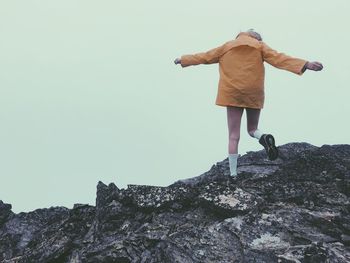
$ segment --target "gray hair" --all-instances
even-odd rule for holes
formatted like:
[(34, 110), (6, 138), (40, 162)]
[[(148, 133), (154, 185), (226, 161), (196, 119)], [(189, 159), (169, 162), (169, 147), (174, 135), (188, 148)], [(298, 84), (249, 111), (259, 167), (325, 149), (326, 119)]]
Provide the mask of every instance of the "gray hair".
[(254, 31), (254, 29), (250, 29), (245, 32), (249, 33), (249, 35), (260, 41), (262, 41), (262, 37), (261, 36), (258, 32)]

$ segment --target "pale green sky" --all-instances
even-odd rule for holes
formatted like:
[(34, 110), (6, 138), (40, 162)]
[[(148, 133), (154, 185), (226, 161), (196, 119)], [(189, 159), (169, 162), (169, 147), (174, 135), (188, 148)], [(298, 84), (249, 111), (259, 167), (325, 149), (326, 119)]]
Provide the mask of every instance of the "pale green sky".
[[(304, 141), (316, 145), (349, 143), (350, 88), (348, 84), (349, 73), (350, 21), (350, 3), (346, 0), (322, 1), (282, 1), (278, 0), (234, 1), (230, 0), (212, 1), (204, 0), (152, 1), (78, 0), (36, 1), (0, 0), (0, 122), (0, 200), (12, 204), (14, 212), (29, 211), (39, 208), (62, 205), (71, 208), (74, 203), (88, 203), (94, 205), (97, 181), (114, 182), (120, 189), (130, 184), (168, 185), (179, 179), (200, 175), (210, 169), (213, 164), (227, 158), (227, 129), (226, 108), (215, 105), (218, 76), (218, 65), (206, 65), (184, 68), (172, 64), (175, 58), (184, 54), (206, 51), (234, 38), (239, 31), (253, 28), (262, 34), (265, 42), (279, 51), (311, 61), (316, 60), (323, 63), (325, 69), (320, 72), (308, 72), (300, 76), (266, 65), (266, 99), (260, 122), (260, 130), (274, 134), (278, 145)], [(244, 114), (239, 154), (262, 149), (257, 141), (246, 133), (246, 123)]]

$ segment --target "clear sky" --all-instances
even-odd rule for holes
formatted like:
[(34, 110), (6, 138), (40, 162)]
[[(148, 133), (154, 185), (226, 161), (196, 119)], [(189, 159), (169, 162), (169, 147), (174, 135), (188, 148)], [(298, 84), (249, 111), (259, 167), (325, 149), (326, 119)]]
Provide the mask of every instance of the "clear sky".
[[(215, 105), (218, 77), (218, 64), (182, 68), (173, 64), (173, 60), (180, 55), (206, 51), (234, 38), (239, 32), (252, 28), (261, 33), (265, 42), (276, 50), (297, 57), (323, 63), (325, 69), (320, 72), (309, 71), (300, 76), (266, 65), (266, 102), (261, 114), (260, 127), (262, 131), (274, 134), (278, 145), (293, 142), (306, 142), (319, 146), (326, 144), (350, 144), (349, 106), (350, 40), (350, 2), (346, 0), (323, 1), (309, 0), (282, 1), (278, 0), (235, 1), (231, 0), (212, 1), (204, 0), (153, 1), (115, 0), (4, 1), (0, 1), (0, 200), (12, 204), (14, 213), (52, 206), (72, 207), (74, 203), (95, 204), (96, 184), (100, 180), (107, 184), (114, 182), (120, 189), (130, 184), (145, 184), (165, 186), (177, 180), (199, 175), (210, 169), (214, 164), (227, 158), (228, 131), (225, 107)], [(244, 114), (242, 125), (239, 154), (262, 149), (257, 141), (246, 134), (246, 123)]]

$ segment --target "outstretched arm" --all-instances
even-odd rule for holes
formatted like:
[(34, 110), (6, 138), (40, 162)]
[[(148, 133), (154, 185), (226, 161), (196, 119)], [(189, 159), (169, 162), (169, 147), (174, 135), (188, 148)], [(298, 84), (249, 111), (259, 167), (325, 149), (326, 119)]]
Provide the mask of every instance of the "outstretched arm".
[(264, 43), (263, 44), (262, 50), (263, 60), (275, 67), (281, 69), (289, 71), (299, 75), (302, 75), (305, 71), (307, 69), (311, 70), (315, 70), (317, 71), (322, 69), (323, 67), (321, 63), (317, 62), (309, 62), (303, 59), (295, 58), (287, 55), (283, 53), (278, 52), (270, 47)]
[(174, 62), (176, 64), (181, 64), (182, 67), (185, 67), (193, 65), (206, 64), (218, 63), (219, 59), (222, 54), (224, 50), (224, 45), (221, 46), (213, 49), (212, 49), (206, 52), (197, 53), (192, 55), (184, 55), (180, 57), (182, 58), (176, 58)]

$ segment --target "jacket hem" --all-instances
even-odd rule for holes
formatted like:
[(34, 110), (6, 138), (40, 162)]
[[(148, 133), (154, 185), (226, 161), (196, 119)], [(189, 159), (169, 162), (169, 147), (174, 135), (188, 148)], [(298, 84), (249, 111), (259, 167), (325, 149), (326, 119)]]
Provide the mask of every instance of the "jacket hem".
[(237, 104), (233, 104), (217, 103), (216, 101), (215, 105), (225, 107), (230, 106), (244, 108), (260, 109), (263, 109), (263, 106), (253, 106), (241, 105)]

